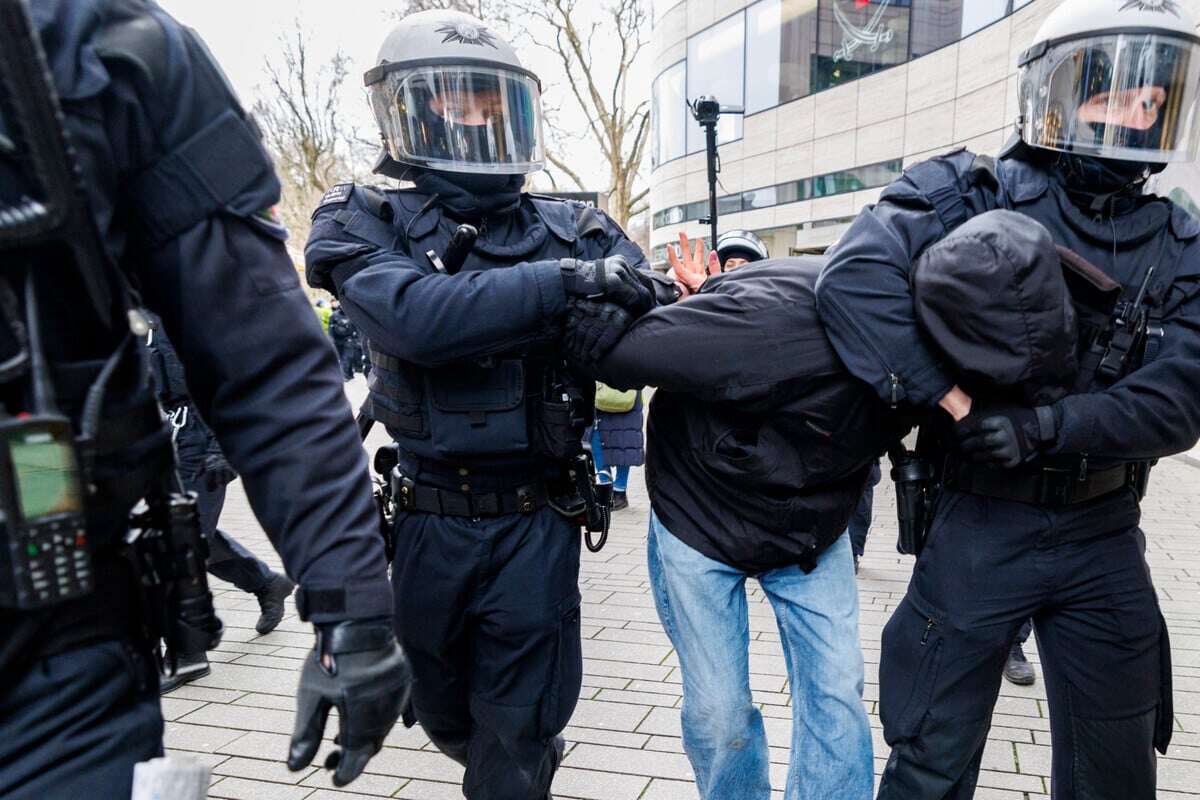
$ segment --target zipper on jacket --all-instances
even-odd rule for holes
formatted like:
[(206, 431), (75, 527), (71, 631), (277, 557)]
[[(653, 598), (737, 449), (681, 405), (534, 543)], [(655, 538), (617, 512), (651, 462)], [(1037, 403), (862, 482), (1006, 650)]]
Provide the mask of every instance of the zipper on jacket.
[(926, 621), (927, 623), (921, 638), (921, 645), (924, 646), (927, 644), (930, 634), (938, 623), (931, 617), (927, 617)]
[(863, 334), (861, 328), (835, 303), (829, 305), (836, 313), (854, 332), (858, 338), (875, 357), (886, 373), (890, 384), (890, 403), (893, 410), (898, 407), (900, 386), (900, 378), (891, 368), (881, 353), (875, 346), (873, 342)]
[(1078, 468), (1078, 475), (1077, 480), (1082, 483), (1086, 481), (1088, 472), (1088, 454), (1082, 452)]

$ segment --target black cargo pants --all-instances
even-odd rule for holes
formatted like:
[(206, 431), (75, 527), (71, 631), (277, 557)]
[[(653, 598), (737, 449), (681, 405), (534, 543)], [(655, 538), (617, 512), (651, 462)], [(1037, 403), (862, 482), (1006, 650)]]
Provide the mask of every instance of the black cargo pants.
[(1137, 499), (1130, 489), (1060, 511), (951, 491), (941, 495), (927, 545), (919, 558), (905, 598), (884, 628), (880, 669), (880, 709), (885, 739), (893, 748), (880, 785), (879, 800), (967, 800), (973, 796), (1005, 660), (1011, 644), (1027, 617), (1034, 620), (1049, 702), (1052, 748), (1052, 792), (1056, 800), (1152, 800), (1155, 795), (1155, 744), (1165, 747), (1171, 724), (1169, 644), (1145, 560)]
[(8, 800), (43, 800), (74, 797), (130, 798), (135, 764), (162, 755), (163, 724), (158, 693), (158, 675), (151, 654), (124, 641), (102, 641), (42, 658), (25, 668), (14, 682), (0, 688), (0, 796)]
[(423, 729), (440, 750), (466, 767), (463, 790), (469, 800), (546, 800), (559, 756), (553, 740), (565, 727), (577, 703), (582, 679), (579, 576), (580, 531), (548, 507), (530, 514), (477, 519), (400, 512), (396, 530), (396, 558), (393, 569), (398, 635), (414, 670), (414, 709)]

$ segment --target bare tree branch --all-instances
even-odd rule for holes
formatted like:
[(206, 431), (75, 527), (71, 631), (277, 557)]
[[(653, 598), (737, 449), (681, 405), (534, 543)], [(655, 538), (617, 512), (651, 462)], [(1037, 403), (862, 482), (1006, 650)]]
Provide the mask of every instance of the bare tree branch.
[(576, 184), (580, 191), (587, 191), (587, 187), (581, 177), (564, 162), (553, 153), (547, 152), (546, 157), (551, 164), (561, 171)]
[(345, 126), (340, 111), (340, 97), (349, 69), (347, 57), (339, 51), (324, 64), (314, 65), (310, 53), (307, 33), (298, 20), (294, 30), (281, 37), (282, 53), (277, 61), (269, 60), (263, 65), (268, 87), (254, 107), (254, 112), (264, 132), (265, 143), (272, 154), (283, 186), (283, 195), (279, 209), (283, 220), (292, 232), (291, 247), (303, 247), (311, 211), (322, 194), (336, 181), (357, 179), (366, 173), (366, 162), (358, 157), (366, 150), (357, 130)]
[[(649, 136), (649, 102), (641, 97), (631, 106), (629, 102), (631, 70), (645, 46), (649, 22), (645, 0), (605, 0), (599, 11), (579, 0), (509, 0), (514, 19), (527, 18), (547, 27), (552, 36), (533, 38), (534, 43), (554, 53), (562, 70), (561, 75), (544, 76), (565, 89), (586, 121), (586, 130), (609, 169), (609, 212), (620, 225), (627, 225), (646, 196), (646, 190), (636, 191)], [(582, 178), (556, 155), (547, 157), (552, 165), (583, 189)], [(547, 121), (553, 142), (577, 136), (550, 116)]]

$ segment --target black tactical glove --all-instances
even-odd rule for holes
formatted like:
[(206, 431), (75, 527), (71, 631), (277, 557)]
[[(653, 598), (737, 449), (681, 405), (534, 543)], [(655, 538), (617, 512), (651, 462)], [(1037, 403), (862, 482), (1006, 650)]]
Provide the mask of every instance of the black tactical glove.
[(639, 280), (636, 270), (630, 266), (623, 256), (613, 256), (608, 258), (595, 261), (582, 261), (574, 259), (561, 259), (560, 266), (565, 290), (570, 297), (607, 301), (620, 306), (630, 312), (636, 317), (650, 310), (654, 304), (654, 293)]
[(1030, 460), (1054, 442), (1057, 436), (1058, 422), (1055, 410), (1050, 405), (1033, 408), (1014, 406), (991, 406), (981, 405), (973, 408), (967, 416), (953, 425), (952, 431), (959, 449), (967, 459), (973, 462), (1008, 468), (1013, 468)]
[(296, 722), (287, 763), (290, 770), (297, 771), (309, 765), (318, 750), (330, 709), (335, 707), (339, 710), (340, 728), (335, 742), (342, 749), (331, 752), (324, 766), (335, 771), (332, 782), (337, 786), (347, 785), (361, 774), (369, 760), (379, 751), (408, 699), (411, 677), (409, 666), (396, 640), (390, 618), (317, 625), (317, 643), (305, 662), (297, 692)]
[(588, 300), (570, 300), (568, 306), (563, 343), (563, 354), (569, 364), (588, 370), (600, 361), (617, 343), (634, 321), (633, 316), (620, 306), (611, 303)]

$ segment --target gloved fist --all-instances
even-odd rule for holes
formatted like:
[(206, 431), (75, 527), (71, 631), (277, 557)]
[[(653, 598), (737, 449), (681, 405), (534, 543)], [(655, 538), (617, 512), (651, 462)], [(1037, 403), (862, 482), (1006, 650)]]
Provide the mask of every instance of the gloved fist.
[(563, 344), (564, 356), (569, 364), (587, 369), (598, 363), (617, 343), (634, 321), (634, 316), (617, 304), (587, 300), (571, 300), (568, 305)]
[(237, 474), (222, 455), (214, 453), (206, 457), (201, 471), (206, 491), (213, 492), (237, 479)]
[(1013, 468), (1030, 460), (1056, 440), (1058, 425), (1056, 415), (1052, 407), (1044, 406), (1033, 408), (1014, 406), (988, 406), (980, 404), (973, 407), (968, 415), (954, 424), (951, 430), (960, 452), (972, 462), (1007, 468)]
[(389, 618), (317, 625), (317, 643), (305, 662), (297, 692), (296, 720), (287, 763), (290, 770), (297, 771), (309, 765), (319, 748), (330, 709), (335, 707), (339, 710), (340, 728), (336, 742), (341, 749), (333, 751), (325, 761), (325, 768), (334, 770), (333, 783), (337, 786), (347, 785), (361, 774), (369, 760), (378, 752), (408, 700), (411, 681), (410, 668), (397, 642)]
[(582, 261), (574, 259), (562, 259), (560, 266), (565, 290), (569, 296), (593, 300), (603, 300), (618, 305), (630, 312), (636, 317), (650, 310), (654, 304), (654, 293), (639, 280), (636, 271), (623, 256), (613, 256), (608, 258), (595, 261)]

